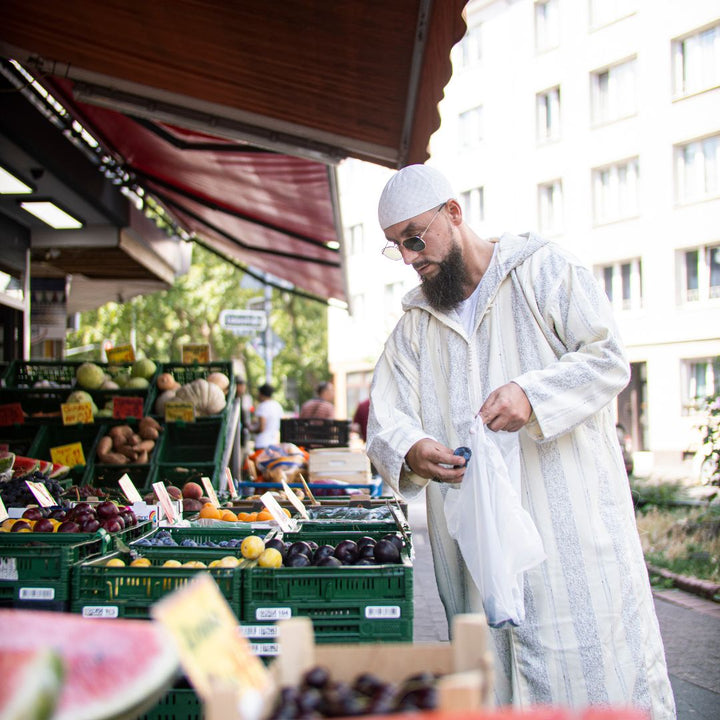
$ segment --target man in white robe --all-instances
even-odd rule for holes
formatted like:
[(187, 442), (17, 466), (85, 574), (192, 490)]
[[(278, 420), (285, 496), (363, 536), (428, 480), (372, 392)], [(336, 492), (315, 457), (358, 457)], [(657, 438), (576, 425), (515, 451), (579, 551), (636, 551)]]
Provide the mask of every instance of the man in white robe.
[(425, 166), (410, 166), (393, 175), (380, 197), (379, 220), (389, 242), (385, 254), (399, 256), (419, 273), (422, 284), (403, 297), (404, 314), (388, 340), (373, 375), (367, 453), (385, 481), (407, 501), (426, 491), (428, 524), (438, 589), (449, 619), (460, 612), (482, 612), (482, 603), (455, 541), (448, 534), (442, 505), (450, 483), (461, 483), (464, 471), (453, 449), (469, 443), (469, 429), (478, 411), (489, 430), (519, 433), (522, 505), (530, 514), (542, 538), (547, 559), (524, 574), (525, 621), (519, 626), (492, 630), (497, 704), (521, 707), (544, 704), (581, 708), (595, 703), (648, 709), (653, 720), (676, 717), (649, 581), (636, 528), (629, 485), (617, 438), (611, 402), (628, 381), (629, 370), (607, 298), (589, 271), (568, 252), (533, 235), (481, 239), (463, 221), (462, 212), (445, 177)]

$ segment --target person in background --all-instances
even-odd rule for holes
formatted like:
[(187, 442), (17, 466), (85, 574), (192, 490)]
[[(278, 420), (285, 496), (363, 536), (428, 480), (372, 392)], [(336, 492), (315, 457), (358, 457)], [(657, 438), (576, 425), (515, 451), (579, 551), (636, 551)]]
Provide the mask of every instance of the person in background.
[(352, 429), (358, 433), (365, 443), (367, 440), (367, 429), (369, 409), (370, 399), (366, 398), (358, 404), (352, 419)]
[(236, 393), (240, 406), (238, 422), (238, 435), (240, 448), (243, 453), (246, 452), (249, 440), (250, 430), (250, 420), (249, 399), (247, 395), (247, 386), (244, 378), (239, 377), (236, 382)]
[(421, 284), (403, 297), (403, 314), (386, 343), (372, 377), (367, 453), (386, 483), (408, 501), (425, 491), (429, 532), (438, 589), (449, 619), (458, 613), (484, 612), (480, 594), (447, 527), (443, 504), (450, 485), (464, 482), (464, 460), (452, 454), (455, 447), (470, 444), (470, 428), (478, 414), (489, 431), (514, 434), (520, 452), (520, 498), (542, 538), (546, 559), (524, 573), (525, 620), (518, 625), (491, 629), (496, 703), (525, 709), (539, 704), (581, 708), (591, 705), (630, 706), (648, 711), (653, 720), (675, 719), (674, 701), (648, 575), (635, 522), (632, 499), (614, 424), (612, 402), (629, 380), (629, 367), (606, 295), (593, 276), (570, 252), (532, 233), (490, 239), (479, 236), (465, 223), (462, 208), (445, 176), (425, 165), (409, 165), (391, 176), (381, 195), (377, 214), (388, 243), (382, 253), (413, 267)]
[(316, 388), (316, 396), (303, 404), (299, 413), (299, 418), (309, 418), (332, 419), (335, 417), (334, 398), (334, 388), (332, 383), (326, 381), (318, 384)]
[(280, 422), (283, 416), (283, 409), (279, 402), (271, 398), (275, 391), (274, 387), (269, 384), (263, 384), (258, 390), (258, 404), (255, 410), (255, 418), (250, 430), (255, 434), (254, 446), (255, 451), (262, 449), (269, 445), (280, 443)]

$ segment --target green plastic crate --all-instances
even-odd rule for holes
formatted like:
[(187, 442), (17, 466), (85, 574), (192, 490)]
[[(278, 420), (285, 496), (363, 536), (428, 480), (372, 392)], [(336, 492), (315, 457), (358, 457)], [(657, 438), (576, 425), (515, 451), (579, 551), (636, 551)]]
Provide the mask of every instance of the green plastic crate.
[(105, 427), (93, 424), (78, 424), (74, 425), (44, 425), (36, 437), (29, 451), (30, 457), (42, 460), (52, 461), (51, 448), (79, 442), (81, 443), (86, 464), (72, 467), (68, 476), (73, 484), (81, 484), (88, 469), (92, 464), (95, 454), (98, 440), (105, 434)]
[(139, 718), (138, 720), (203, 720), (203, 706), (201, 700), (193, 688), (189, 686), (187, 680), (183, 679), (173, 687), (165, 695), (157, 704)]
[(40, 425), (36, 423), (24, 423), (0, 427), (0, 445), (7, 445), (8, 451), (20, 456), (29, 457), (29, 450), (41, 429)]
[[(72, 596), (71, 611), (89, 617), (119, 617), (147, 619), (151, 606), (158, 600), (186, 584), (201, 571), (210, 573), (233, 611), (239, 617), (242, 601), (242, 576), (239, 568), (210, 568), (199, 570), (195, 568), (177, 567), (161, 567), (162, 561), (149, 567), (130, 567), (131, 555), (126, 552), (117, 552), (75, 565), (72, 578)], [(106, 567), (107, 560), (117, 556), (126, 562), (126, 567)]]
[(167, 423), (160, 434), (153, 454), (152, 465), (154, 470), (150, 485), (154, 482), (162, 482), (179, 486), (191, 480), (198, 482), (203, 475), (209, 477), (215, 489), (219, 489), (225, 480), (221, 465), (226, 441), (227, 418), (216, 418), (194, 423), (177, 422)]
[(151, 487), (152, 463), (139, 464), (134, 462), (123, 465), (115, 465), (93, 462), (86, 472), (84, 479), (85, 484), (105, 490), (115, 490), (122, 492), (118, 482), (123, 475), (127, 474), (137, 489), (142, 493), (143, 489)]

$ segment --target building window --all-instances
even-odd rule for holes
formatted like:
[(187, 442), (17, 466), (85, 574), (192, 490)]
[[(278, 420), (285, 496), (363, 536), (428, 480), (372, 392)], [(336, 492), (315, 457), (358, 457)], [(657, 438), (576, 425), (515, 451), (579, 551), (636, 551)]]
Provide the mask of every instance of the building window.
[(562, 183), (559, 179), (538, 185), (538, 220), (540, 232), (544, 234), (557, 234), (563, 231), (563, 210)]
[(634, 13), (636, 9), (637, 0), (590, 0), (590, 13), (591, 27), (596, 28), (610, 23)]
[(559, 4), (559, 0), (536, 0), (534, 5), (535, 23), (535, 33), (536, 51), (541, 52), (559, 46), (560, 42), (560, 25)]
[(611, 122), (635, 114), (637, 110), (636, 75), (636, 62), (634, 58), (618, 64), (595, 71), (591, 75), (592, 117), (594, 124), (600, 124)]
[(466, 146), (477, 146), (483, 138), (483, 128), (482, 124), (483, 116), (483, 108), (479, 106), (463, 112), (459, 115), (460, 137), (461, 143)]
[(461, 67), (466, 68), (479, 64), (482, 56), (482, 45), (481, 41), (482, 29), (482, 23), (474, 26), (468, 27), (467, 31), (460, 43), (460, 59)]
[(720, 85), (720, 23), (687, 36), (673, 41), (672, 46), (673, 74), (673, 88), (676, 97), (680, 97)]
[(711, 358), (697, 358), (685, 361), (685, 412), (701, 410), (705, 407), (707, 399), (720, 393), (720, 356)]
[(643, 303), (642, 263), (640, 258), (633, 258), (596, 268), (595, 274), (602, 285), (611, 304), (616, 311), (632, 311), (642, 309)]
[(464, 219), (471, 227), (475, 227), (484, 220), (484, 187), (476, 187), (461, 193), (460, 199), (463, 211)]
[(559, 139), (560, 135), (560, 87), (555, 87), (536, 95), (537, 131), (538, 141), (543, 142)]
[(355, 224), (346, 229), (346, 235), (349, 253), (351, 255), (358, 255), (364, 253), (364, 224)]
[(604, 224), (630, 218), (636, 216), (638, 212), (638, 159), (634, 158), (613, 165), (593, 170), (593, 208), (595, 224)]
[(679, 203), (686, 203), (703, 200), (720, 195), (720, 134), (702, 139), (693, 141), (675, 148), (676, 177), (676, 198)]
[(683, 290), (682, 297), (684, 301), (688, 303), (720, 298), (720, 245), (714, 245), (686, 250), (682, 253), (682, 284)]

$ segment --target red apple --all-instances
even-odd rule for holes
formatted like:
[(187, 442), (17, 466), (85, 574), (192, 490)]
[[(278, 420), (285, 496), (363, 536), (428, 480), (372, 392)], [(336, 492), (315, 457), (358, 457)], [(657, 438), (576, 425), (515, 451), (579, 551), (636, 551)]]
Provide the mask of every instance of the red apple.
[(44, 517), (41, 510), (41, 508), (32, 506), (34, 507), (29, 507), (22, 513), (22, 518), (29, 520), (38, 520)]
[(85, 533), (93, 533), (97, 531), (101, 526), (100, 522), (94, 517), (90, 517), (79, 525), (79, 531)]
[(119, 508), (113, 501), (103, 501), (96, 506), (95, 510), (98, 518), (102, 520), (117, 517), (119, 514)]
[(54, 532), (54, 525), (49, 519), (45, 518), (41, 518), (35, 522), (33, 528), (33, 532)]
[(31, 525), (27, 522), (23, 520), (19, 520), (12, 525), (11, 532), (19, 532), (23, 530), (32, 530)]
[(112, 518), (106, 518), (101, 521), (101, 526), (110, 533), (119, 532), (122, 528), (119, 522), (117, 516)]
[(75, 522), (71, 520), (66, 520), (59, 525), (57, 529), (57, 533), (76, 533), (80, 532), (80, 526)]

